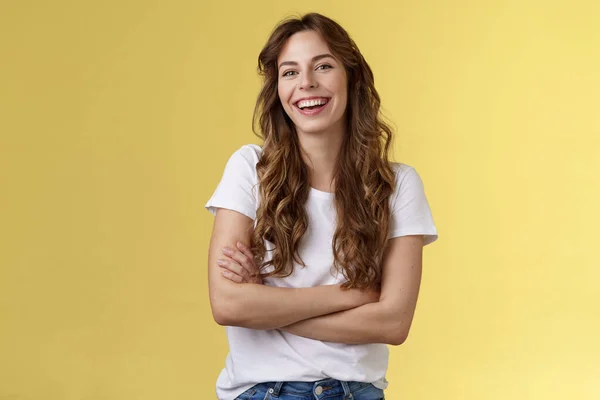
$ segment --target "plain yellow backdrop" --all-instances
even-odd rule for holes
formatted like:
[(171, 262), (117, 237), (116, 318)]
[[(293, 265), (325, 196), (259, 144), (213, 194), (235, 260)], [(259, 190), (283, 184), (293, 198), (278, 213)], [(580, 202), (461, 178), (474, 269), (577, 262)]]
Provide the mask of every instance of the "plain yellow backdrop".
[(138, 1), (4, 1), (0, 2), (0, 400), (118, 400), (211, 399), (227, 352), (225, 330), (212, 321), (207, 294), (207, 249), (213, 218), (203, 207), (217, 185), (228, 157), (244, 143), (259, 143), (249, 126), (260, 81), (256, 73), (256, 57), (274, 25), (288, 14), (317, 11), (336, 19), (350, 32), (373, 69), (385, 114), (396, 126), (394, 159), (414, 166), (422, 176), (441, 239), (425, 249), (423, 283), (409, 341), (391, 349), (387, 398), (417, 400), (600, 399), (600, 265), (597, 240), (600, 223), (600, 3), (596, 1), (477, 1), (473, 0), (379, 1)]

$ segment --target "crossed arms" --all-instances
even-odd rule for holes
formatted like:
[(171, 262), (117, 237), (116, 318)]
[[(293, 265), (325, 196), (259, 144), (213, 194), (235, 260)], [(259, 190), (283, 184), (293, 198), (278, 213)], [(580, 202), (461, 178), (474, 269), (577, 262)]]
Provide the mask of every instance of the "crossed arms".
[(217, 261), (222, 255), (222, 249), (226, 247), (237, 249), (236, 242), (249, 243), (253, 227), (253, 219), (235, 211), (219, 208), (215, 220), (209, 248), (208, 267), (209, 296), (213, 316), (217, 324), (263, 330), (278, 329), (301, 336), (318, 340), (350, 344), (381, 343), (400, 345), (406, 340), (415, 311), (421, 279), (423, 235), (402, 236), (391, 240), (383, 260), (381, 293), (365, 292), (356, 289), (342, 290), (339, 284), (304, 288), (281, 288), (252, 283), (236, 283), (224, 277)]

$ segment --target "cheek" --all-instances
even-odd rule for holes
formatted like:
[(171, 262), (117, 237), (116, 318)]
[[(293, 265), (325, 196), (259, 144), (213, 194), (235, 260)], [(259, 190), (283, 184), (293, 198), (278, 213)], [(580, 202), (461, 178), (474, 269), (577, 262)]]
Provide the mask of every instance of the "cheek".
[(345, 109), (345, 107), (347, 103), (347, 87), (346, 82), (342, 80), (337, 80), (339, 81), (334, 82), (331, 87), (332, 92), (336, 93), (339, 99), (339, 104), (343, 106)]
[(328, 89), (333, 92), (344, 97), (346, 96), (347, 92), (347, 85), (344, 76), (336, 76), (330, 83)]
[(288, 87), (287, 88), (285, 84), (278, 84), (278, 93), (280, 100), (283, 104), (285, 106), (286, 106), (289, 99), (290, 93), (290, 91)]

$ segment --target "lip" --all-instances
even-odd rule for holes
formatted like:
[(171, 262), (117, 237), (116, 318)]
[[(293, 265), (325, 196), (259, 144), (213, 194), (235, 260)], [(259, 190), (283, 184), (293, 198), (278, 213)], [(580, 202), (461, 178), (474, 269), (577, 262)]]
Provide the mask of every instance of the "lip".
[[(331, 97), (317, 96), (312, 96), (310, 97), (305, 97), (300, 99), (293, 103), (293, 105), (296, 111), (297, 111), (301, 114), (307, 116), (312, 116), (316, 115), (320, 113), (326, 108), (327, 108), (331, 101)], [(297, 104), (301, 101), (304, 100), (311, 100), (313, 99), (327, 99), (327, 103), (322, 107), (318, 109), (314, 110), (303, 110), (299, 108)]]

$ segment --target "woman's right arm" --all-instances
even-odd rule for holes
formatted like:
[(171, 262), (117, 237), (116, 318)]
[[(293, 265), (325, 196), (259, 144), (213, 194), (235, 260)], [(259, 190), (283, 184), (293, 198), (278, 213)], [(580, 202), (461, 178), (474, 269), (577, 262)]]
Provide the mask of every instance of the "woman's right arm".
[(340, 285), (333, 285), (302, 288), (281, 288), (249, 283), (234, 283), (222, 275), (222, 270), (217, 264), (218, 257), (222, 257), (222, 249), (226, 247), (234, 248), (238, 240), (246, 244), (250, 243), (254, 223), (252, 219), (240, 213), (228, 209), (218, 208), (215, 220), (209, 248), (208, 267), (209, 296), (213, 317), (219, 325), (237, 326), (263, 330), (280, 328), (302, 320), (349, 309), (377, 301), (373, 292), (364, 292), (356, 289), (342, 290)]

